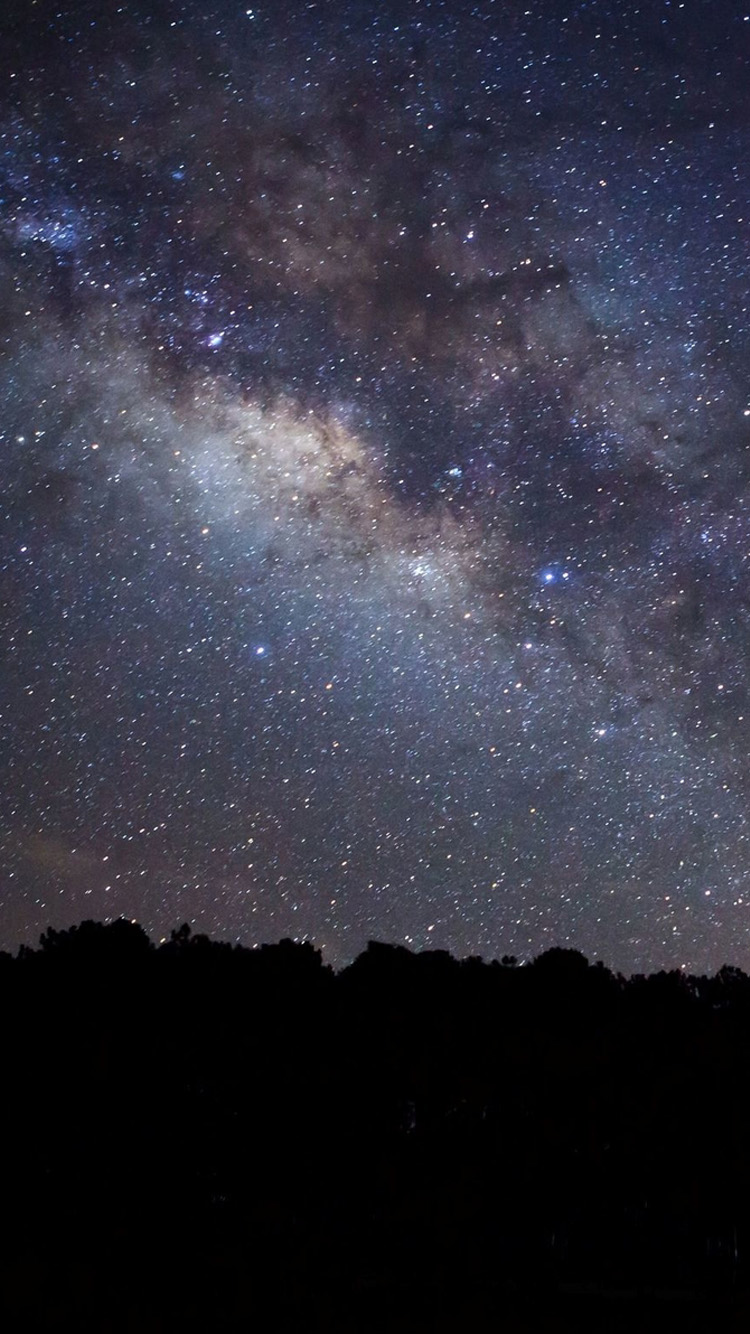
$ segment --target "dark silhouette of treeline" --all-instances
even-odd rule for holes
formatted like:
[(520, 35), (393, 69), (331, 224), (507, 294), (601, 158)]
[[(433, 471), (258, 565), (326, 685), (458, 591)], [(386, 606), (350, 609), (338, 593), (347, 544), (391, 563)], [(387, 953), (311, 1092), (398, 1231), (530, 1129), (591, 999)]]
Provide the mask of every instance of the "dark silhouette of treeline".
[(310, 944), (287, 941), (254, 949), (216, 943), (183, 927), (157, 948), (136, 924), (120, 921), (45, 932), (38, 948), (0, 957), (3, 1044), (0, 1321), (6, 1330), (66, 1329), (106, 1331), (441, 1330), (666, 1329), (746, 1327), (750, 1281), (750, 978), (728, 966), (713, 977), (691, 977), (677, 971), (626, 980), (571, 950), (553, 949), (528, 964), (485, 962), (375, 943), (337, 974)]

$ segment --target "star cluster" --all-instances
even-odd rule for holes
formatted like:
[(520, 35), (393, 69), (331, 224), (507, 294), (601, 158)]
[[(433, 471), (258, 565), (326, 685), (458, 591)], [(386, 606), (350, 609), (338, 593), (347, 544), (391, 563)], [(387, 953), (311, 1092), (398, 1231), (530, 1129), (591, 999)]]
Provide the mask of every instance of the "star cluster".
[(0, 130), (0, 310), (3, 486), (0, 507), (1, 936), (8, 945), (81, 917), (136, 917), (155, 934), (182, 921), (242, 941), (308, 937), (341, 963), (374, 937), (468, 953), (529, 955), (553, 944), (573, 945), (624, 969), (748, 963), (750, 695), (750, 245), (750, 20), (736, 4), (650, 3), (630, 15), (609, 4), (389, 3), (152, 3), (49, 5), (11, 5), (6, 24)]

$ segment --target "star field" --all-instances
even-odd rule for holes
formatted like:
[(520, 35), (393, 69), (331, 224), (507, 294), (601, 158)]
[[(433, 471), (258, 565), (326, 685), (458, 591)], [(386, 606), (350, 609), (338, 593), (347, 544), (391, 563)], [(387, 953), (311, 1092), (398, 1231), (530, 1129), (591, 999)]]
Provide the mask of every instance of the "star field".
[(8, 946), (82, 917), (136, 917), (157, 937), (184, 920), (229, 939), (311, 938), (334, 964), (350, 959), (370, 937), (494, 956), (568, 944), (624, 970), (747, 964), (750, 941), (750, 696), (750, 172), (750, 19), (737, 4), (649, 3), (629, 15), (608, 4), (385, 4), (145, 3), (14, 6), (3, 21), (0, 127), (0, 448), (0, 751), (0, 940)]

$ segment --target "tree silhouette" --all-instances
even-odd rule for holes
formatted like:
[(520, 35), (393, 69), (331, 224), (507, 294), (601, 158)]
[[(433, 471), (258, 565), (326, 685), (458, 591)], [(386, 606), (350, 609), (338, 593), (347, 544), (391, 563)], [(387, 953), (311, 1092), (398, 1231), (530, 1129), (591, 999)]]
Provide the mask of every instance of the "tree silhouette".
[[(625, 980), (573, 950), (555, 948), (526, 964), (506, 957), (499, 964), (374, 942), (348, 967), (334, 974), (311, 943), (286, 940), (252, 949), (214, 941), (184, 925), (156, 948), (136, 923), (120, 921), (45, 931), (38, 948), (0, 957), (0, 981), (6, 1012), (6, 1086), (0, 1110), (6, 1152), (3, 1208), (14, 1224), (1, 1262), (0, 1311), (8, 1328), (48, 1328), (71, 1317), (83, 1328), (107, 1326), (101, 1311), (123, 1309), (111, 1327), (244, 1329), (253, 1311), (271, 1309), (270, 1327), (350, 1328), (353, 1310), (361, 1328), (448, 1328), (463, 1318), (484, 1329), (501, 1295), (512, 1316), (516, 1297), (569, 1309), (575, 1284), (610, 1291), (690, 1289), (696, 1302), (729, 1301), (750, 1288), (750, 1074), (750, 980), (736, 967), (702, 979), (675, 972)], [(44, 1275), (29, 1283), (26, 1310), (15, 1303), (13, 1273)], [(125, 1262), (131, 1325), (127, 1325), (121, 1276)]]

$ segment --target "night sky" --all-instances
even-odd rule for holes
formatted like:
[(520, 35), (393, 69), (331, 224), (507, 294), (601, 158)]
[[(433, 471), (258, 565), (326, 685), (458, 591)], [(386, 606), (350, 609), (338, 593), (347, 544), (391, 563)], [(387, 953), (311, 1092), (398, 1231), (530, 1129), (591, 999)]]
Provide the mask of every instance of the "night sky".
[(135, 917), (158, 939), (182, 921), (228, 940), (310, 939), (340, 965), (372, 938), (492, 957), (570, 945), (623, 970), (750, 964), (750, 16), (741, 3), (477, 3), (170, 3), (16, 2), (0, 19), (0, 449), (0, 946), (85, 918)]

